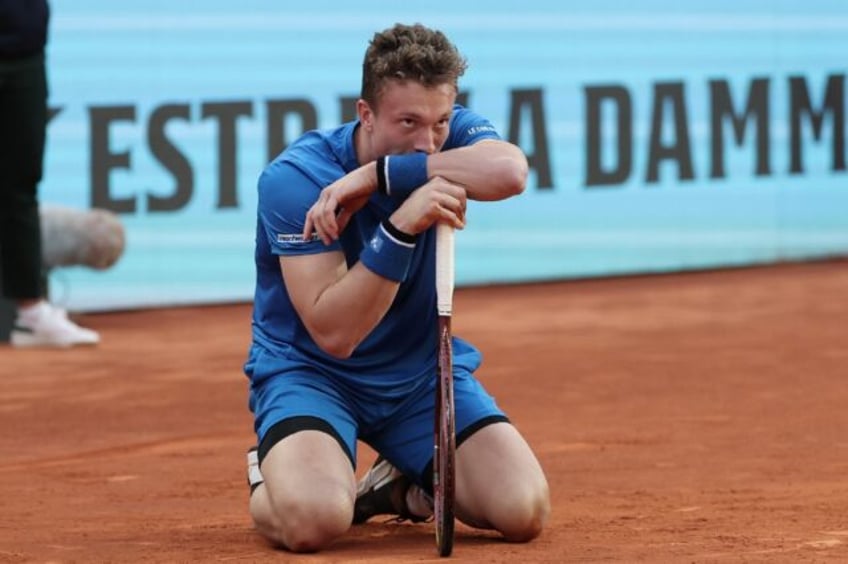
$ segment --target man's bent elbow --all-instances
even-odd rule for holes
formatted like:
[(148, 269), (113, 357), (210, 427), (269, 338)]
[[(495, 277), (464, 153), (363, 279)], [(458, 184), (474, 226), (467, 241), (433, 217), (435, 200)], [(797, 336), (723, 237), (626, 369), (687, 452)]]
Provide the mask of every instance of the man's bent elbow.
[(510, 196), (520, 195), (525, 189), (529, 171), (526, 159), (521, 159), (513, 168), (510, 178)]
[(529, 172), (529, 164), (526, 155), (518, 146), (511, 143), (501, 142), (496, 145), (499, 151), (496, 157), (490, 161), (495, 171), (495, 176), (500, 182), (500, 198), (507, 198), (521, 194), (525, 188)]
[(313, 336), (313, 339), (321, 350), (333, 357), (340, 360), (344, 360), (350, 357), (358, 345), (358, 343), (354, 342), (342, 335), (336, 334), (323, 335)]
[(507, 159), (503, 159), (498, 171), (498, 177), (502, 182), (502, 194), (503, 198), (507, 198), (519, 195), (525, 190), (529, 169), (527, 161), (523, 153), (518, 156)]

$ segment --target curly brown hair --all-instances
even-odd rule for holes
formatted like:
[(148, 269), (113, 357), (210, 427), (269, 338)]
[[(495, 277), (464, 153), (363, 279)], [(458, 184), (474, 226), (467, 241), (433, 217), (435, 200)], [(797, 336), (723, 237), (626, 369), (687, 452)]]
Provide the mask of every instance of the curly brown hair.
[(463, 75), (467, 67), (466, 61), (454, 45), (443, 33), (420, 24), (409, 25), (395, 24), (394, 26), (374, 35), (365, 54), (363, 65), (361, 98), (374, 108), (385, 84), (391, 80), (411, 80), (428, 87), (451, 83), (457, 89), (458, 78)]

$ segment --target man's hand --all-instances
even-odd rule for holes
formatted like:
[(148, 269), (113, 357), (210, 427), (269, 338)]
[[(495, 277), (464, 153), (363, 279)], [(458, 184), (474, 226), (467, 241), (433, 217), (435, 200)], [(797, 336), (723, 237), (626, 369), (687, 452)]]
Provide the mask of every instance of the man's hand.
[(308, 211), (306, 215), (303, 236), (304, 240), (311, 238), (313, 229), (325, 245), (329, 245), (332, 241), (337, 240), (355, 212), (362, 208), (377, 187), (375, 164), (371, 163), (360, 167), (337, 180), (323, 189), (317, 201)]
[(434, 177), (424, 185), (415, 190), (391, 216), (390, 221), (396, 228), (405, 233), (416, 235), (426, 230), (435, 223), (444, 222), (458, 229), (464, 228), (467, 199), (465, 188), (440, 177)]

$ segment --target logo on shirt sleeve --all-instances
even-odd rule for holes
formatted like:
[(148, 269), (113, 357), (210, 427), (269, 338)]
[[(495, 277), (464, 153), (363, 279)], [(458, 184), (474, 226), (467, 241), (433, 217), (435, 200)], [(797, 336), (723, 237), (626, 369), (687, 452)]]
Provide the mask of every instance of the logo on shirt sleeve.
[(467, 136), (471, 136), (475, 135), (479, 133), (488, 132), (496, 133), (496, 129), (490, 125), (486, 125), (482, 126), (476, 126), (470, 127), (467, 131)]
[(304, 239), (301, 233), (293, 234), (289, 234), (277, 233), (277, 242), (285, 244), (302, 244), (316, 241), (321, 240), (316, 232), (310, 238)]

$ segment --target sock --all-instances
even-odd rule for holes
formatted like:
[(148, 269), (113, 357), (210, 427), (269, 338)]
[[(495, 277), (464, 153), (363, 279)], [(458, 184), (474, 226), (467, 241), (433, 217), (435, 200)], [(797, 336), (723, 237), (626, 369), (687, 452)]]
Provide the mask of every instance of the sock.
[(406, 496), (406, 504), (409, 512), (418, 517), (426, 518), (431, 516), (433, 512), (433, 504), (432, 499), (422, 488), (414, 484), (407, 489)]

